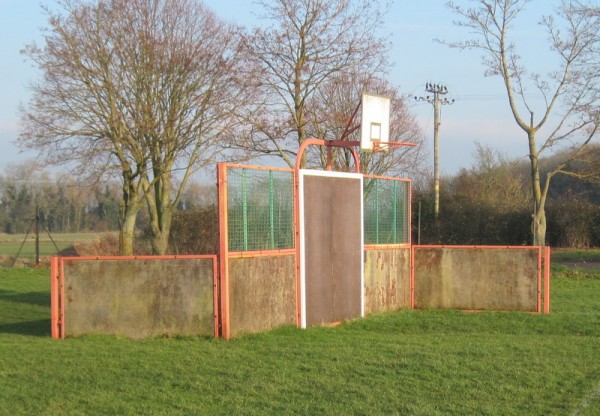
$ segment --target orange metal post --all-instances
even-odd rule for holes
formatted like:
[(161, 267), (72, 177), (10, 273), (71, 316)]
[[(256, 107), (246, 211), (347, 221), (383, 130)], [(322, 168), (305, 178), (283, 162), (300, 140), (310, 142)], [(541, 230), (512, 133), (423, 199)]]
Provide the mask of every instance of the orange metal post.
[(410, 295), (410, 309), (415, 309), (415, 246), (411, 245), (410, 256), (410, 281), (409, 285)]
[(219, 276), (218, 295), (220, 302), (220, 331), (217, 333), (229, 340), (231, 336), (230, 326), (229, 301), (228, 249), (228, 231), (227, 226), (228, 222), (227, 185), (227, 165), (219, 163), (217, 166), (218, 194), (218, 210), (219, 232)]
[(296, 292), (296, 324), (299, 329), (302, 325), (301, 308), (301, 273), (300, 269), (301, 265), (300, 258), (301, 253), (300, 250), (300, 210), (299, 203), (300, 199), (299, 190), (299, 165), (297, 165), (293, 175), (294, 197), (294, 221), (295, 255), (295, 270)]
[(551, 251), (549, 246), (545, 247), (544, 266), (544, 314), (550, 314), (550, 277), (551, 255)]
[(64, 262), (62, 258), (60, 258), (58, 266), (58, 294), (59, 292), (58, 301), (58, 320), (59, 334), (59, 338), (64, 339), (65, 337), (65, 287), (64, 283), (65, 279), (64, 272)]
[(51, 338), (59, 338), (59, 328), (58, 324), (59, 314), (59, 304), (58, 281), (58, 257), (51, 257), (50, 262), (50, 275), (51, 297)]
[(219, 335), (219, 324), (220, 318), (218, 290), (218, 261), (216, 255), (213, 259), (213, 306), (214, 328), (214, 332), (213, 334), (216, 339)]
[(408, 243), (412, 245), (412, 180), (409, 181), (408, 190)]
[(542, 304), (541, 306), (542, 298), (542, 258), (543, 258), (542, 254), (542, 249), (540, 246), (538, 249), (538, 290), (537, 309), (537, 313), (541, 313), (542, 311)]

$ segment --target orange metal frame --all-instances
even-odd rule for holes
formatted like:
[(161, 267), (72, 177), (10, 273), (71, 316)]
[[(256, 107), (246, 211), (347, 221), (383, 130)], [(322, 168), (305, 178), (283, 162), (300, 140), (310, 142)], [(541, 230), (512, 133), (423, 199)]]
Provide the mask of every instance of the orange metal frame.
[(284, 256), (297, 253), (294, 247), (289, 249), (277, 249), (271, 250), (249, 251), (242, 251), (228, 252), (228, 258), (250, 258), (263, 257)]
[(305, 151), (310, 146), (319, 146), (327, 148), (327, 161), (326, 170), (332, 171), (332, 147), (338, 147), (347, 148), (352, 154), (355, 164), (355, 173), (360, 173), (360, 160), (357, 152), (355, 148), (360, 146), (360, 142), (356, 141), (336, 140), (327, 140), (312, 138), (308, 138), (300, 145), (296, 159), (294, 174), (294, 218), (295, 248), (296, 254), (295, 258), (296, 272), (296, 322), (298, 327), (302, 327), (301, 294), (301, 278), (300, 261), (301, 255), (300, 232), (299, 228), (300, 220), (299, 193), (299, 173), (302, 167), (301, 165)]
[(217, 308), (219, 311), (220, 320), (216, 336), (220, 336), (228, 340), (231, 338), (230, 305), (229, 258), (243, 258), (267, 256), (288, 255), (297, 253), (295, 248), (287, 249), (264, 250), (258, 251), (243, 251), (229, 252), (228, 219), (228, 203), (227, 199), (228, 185), (227, 170), (230, 168), (239, 168), (261, 170), (280, 171), (294, 173), (293, 169), (246, 165), (227, 163), (217, 163), (217, 172), (218, 208), (219, 237), (218, 270), (217, 282), (215, 293)]
[(304, 153), (309, 146), (321, 146), (327, 148), (327, 164), (326, 170), (332, 170), (332, 147), (340, 147), (349, 149), (352, 153), (355, 164), (355, 172), (360, 174), (360, 160), (355, 148), (360, 146), (360, 142), (356, 141), (334, 140), (328, 140), (309, 138), (304, 141), (300, 146), (298, 151), (295, 168), (295, 173), (296, 179), (299, 170), (301, 169), (301, 165)]
[(50, 261), (51, 287), (51, 334), (52, 338), (65, 338), (65, 323), (66, 319), (64, 306), (65, 302), (65, 294), (64, 261), (95, 261), (99, 260), (112, 261), (135, 260), (159, 260), (182, 259), (211, 259), (213, 264), (213, 301), (214, 335), (218, 337), (218, 323), (220, 319), (218, 305), (217, 276), (217, 255), (172, 255), (170, 256), (92, 256), (70, 257), (52, 257)]
[[(347, 147), (352, 153), (355, 163), (356, 173), (360, 173), (360, 162), (355, 147), (360, 146), (360, 142), (346, 141), (329, 141), (317, 139), (307, 139), (299, 148), (295, 169), (258, 166), (224, 163), (217, 163), (218, 214), (219, 218), (219, 244), (218, 255), (159, 256), (104, 257), (100, 256), (78, 257), (51, 257), (51, 334), (53, 338), (65, 338), (64, 298), (64, 260), (80, 261), (91, 260), (124, 260), (206, 258), (213, 259), (213, 284), (214, 294), (213, 298), (215, 337), (231, 338), (230, 320), (229, 259), (251, 257), (287, 255), (295, 254), (296, 294), (296, 325), (301, 326), (300, 276), (299, 209), (298, 203), (299, 193), (299, 173), (302, 157), (307, 147), (312, 145), (328, 147), (328, 170), (331, 170), (331, 147)], [(293, 173), (294, 201), (294, 248), (285, 249), (239, 252), (230, 252), (228, 235), (227, 168), (233, 168), (282, 171)], [(410, 248), (410, 308), (415, 309), (415, 251), (420, 248), (450, 248), (495, 249), (501, 248), (518, 250), (529, 249), (538, 249), (538, 313), (546, 313), (550, 312), (550, 248), (546, 247), (542, 253), (542, 249), (538, 247), (508, 246), (462, 246), (428, 245), (416, 246), (412, 245), (412, 184), (411, 180), (370, 175), (364, 177), (387, 179), (409, 182), (409, 242), (404, 244), (365, 245), (364, 250), (381, 250), (403, 248)]]

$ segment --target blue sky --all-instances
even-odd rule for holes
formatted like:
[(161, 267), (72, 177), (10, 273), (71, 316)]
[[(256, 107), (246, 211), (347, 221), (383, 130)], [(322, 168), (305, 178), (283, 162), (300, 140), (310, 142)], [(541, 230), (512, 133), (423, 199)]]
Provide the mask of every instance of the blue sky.
[[(442, 174), (450, 174), (471, 166), (474, 147), (476, 140), (515, 158), (527, 155), (526, 137), (516, 127), (508, 108), (500, 78), (484, 78), (479, 51), (456, 51), (434, 41), (439, 37), (450, 41), (465, 39), (467, 33), (453, 25), (452, 21), (456, 18), (445, 6), (446, 0), (393, 0), (382, 31), (391, 35), (392, 49), (390, 59), (394, 64), (388, 78), (410, 96), (425, 95), (425, 82), (443, 83), (449, 90), (448, 97), (457, 99), (455, 104), (443, 107), (440, 134), (440, 159)], [(29, 99), (28, 84), (40, 76), (19, 52), (28, 43), (40, 41), (46, 20), (39, 5), (44, 4), (52, 6), (55, 2), (48, 0), (0, 0), (0, 134), (0, 174), (4, 173), (10, 164), (25, 161), (34, 155), (21, 153), (13, 143), (19, 135), (18, 107)], [(513, 39), (527, 63), (540, 72), (547, 72), (550, 61), (545, 33), (537, 23), (541, 15), (550, 13), (558, 0), (533, 0), (516, 25)], [(222, 18), (250, 26), (257, 24), (252, 0), (204, 0)], [(411, 107), (429, 142), (433, 141), (433, 107), (425, 102), (418, 103), (411, 101)], [(458, 3), (469, 4), (467, 0), (459, 0)]]

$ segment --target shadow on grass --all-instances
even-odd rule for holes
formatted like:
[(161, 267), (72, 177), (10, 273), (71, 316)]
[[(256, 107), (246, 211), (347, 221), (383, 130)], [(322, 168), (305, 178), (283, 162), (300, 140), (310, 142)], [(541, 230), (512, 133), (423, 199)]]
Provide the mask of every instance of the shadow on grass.
[(23, 303), (47, 307), (51, 306), (50, 305), (50, 294), (47, 292), (30, 292), (24, 293), (2, 290), (0, 290), (0, 300), (21, 303)]
[(18, 334), (23, 335), (43, 337), (50, 337), (50, 328), (51, 324), (50, 319), (43, 319), (41, 320), (28, 321), (5, 324), (0, 323), (0, 333)]

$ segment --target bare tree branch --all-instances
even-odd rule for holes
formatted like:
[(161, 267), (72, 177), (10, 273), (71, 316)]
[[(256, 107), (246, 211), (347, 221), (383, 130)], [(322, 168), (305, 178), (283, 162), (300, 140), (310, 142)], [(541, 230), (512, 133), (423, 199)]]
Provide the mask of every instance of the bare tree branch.
[[(62, 0), (62, 14), (54, 14), (48, 10), (49, 24), (43, 48), (31, 44), (23, 51), (43, 73), (43, 79), (32, 87), (33, 97), (27, 108), (22, 109), (23, 130), (19, 140), (21, 146), (37, 149), (48, 163), (74, 162), (85, 173), (92, 176), (120, 172), (123, 182), (122, 223), (123, 227), (123, 252), (131, 255), (134, 220), (145, 201), (150, 213), (154, 252), (165, 253), (172, 214), (191, 175), (214, 159), (219, 149), (217, 145), (230, 135), (237, 123), (233, 110), (244, 105), (244, 85), (237, 77), (237, 70), (241, 65), (238, 29), (220, 20), (201, 3), (193, 0), (100, 0), (93, 2), (81, 0)], [(179, 189), (172, 189), (175, 174), (178, 178)]]
[(262, 95), (256, 108), (262, 110), (253, 112), (254, 121), (248, 120), (252, 127), (253, 138), (250, 145), (245, 143), (247, 149), (263, 155), (278, 155), (291, 167), (295, 162), (290, 156), (307, 137), (309, 102), (329, 79), (360, 71), (369, 71), (373, 74), (382, 74), (387, 68), (386, 56), (389, 47), (379, 33), (382, 19), (381, 10), (377, 0), (278, 0), (272, 1), (260, 0), (256, 2), (263, 8), (265, 21), (273, 25), (255, 29), (246, 39), (246, 47), (255, 69), (251, 76), (259, 80), (256, 84), (257, 89)]
[[(486, 75), (501, 76), (506, 91), (509, 107), (516, 123), (526, 134), (529, 152), (532, 194), (535, 206), (534, 231), (534, 240), (536, 244), (544, 245), (546, 229), (545, 203), (552, 177), (559, 173), (566, 173), (565, 169), (569, 163), (583, 153), (597, 134), (600, 99), (597, 86), (600, 75), (599, 54), (600, 14), (597, 7), (588, 2), (581, 1), (563, 2), (553, 15), (542, 17), (541, 23), (546, 29), (551, 49), (559, 59), (559, 65), (546, 75), (528, 74), (527, 68), (522, 66), (514, 44), (509, 41), (512, 26), (527, 4), (529, 0), (474, 0), (475, 7), (467, 9), (451, 1), (447, 4), (461, 19), (456, 25), (470, 30), (475, 38), (459, 42), (442, 42), (452, 47), (462, 49), (476, 49), (484, 52), (483, 63)], [(575, 147), (570, 157), (546, 174), (543, 184), (540, 176), (539, 157), (542, 152), (563, 143), (572, 143)], [(528, 86), (532, 86), (543, 94), (545, 104), (537, 115), (527, 97)], [(544, 138), (539, 138), (538, 133), (544, 126), (551, 132)]]

